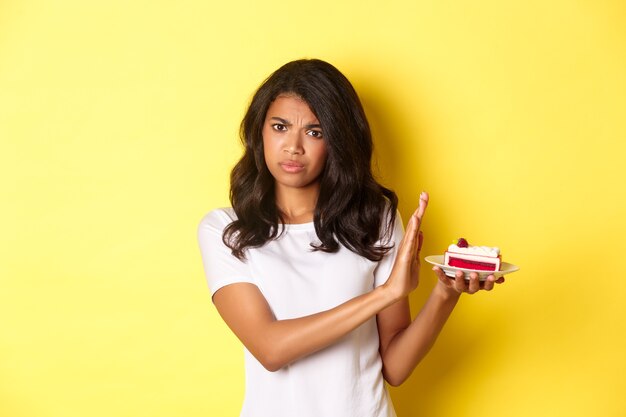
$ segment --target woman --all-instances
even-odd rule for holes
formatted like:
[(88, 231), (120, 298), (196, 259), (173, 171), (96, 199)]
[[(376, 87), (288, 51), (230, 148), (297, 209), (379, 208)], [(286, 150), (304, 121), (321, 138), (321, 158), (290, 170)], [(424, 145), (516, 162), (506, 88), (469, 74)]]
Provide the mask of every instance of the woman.
[[(246, 152), (231, 173), (231, 208), (212, 211), (201, 220), (198, 233), (205, 271), (214, 303), (222, 318), (245, 346), (246, 392), (241, 417), (351, 417), (395, 416), (383, 379), (392, 385), (402, 384), (429, 350), (463, 292), (474, 293), (482, 287), (474, 273), (467, 284), (461, 272), (453, 281), (435, 267), (439, 280), (418, 316), (412, 322), (407, 295), (418, 286), (422, 235), (420, 227), (428, 202), (428, 194), (421, 193), (419, 206), (409, 220), (405, 235), (397, 212), (397, 196), (376, 182), (371, 171), (372, 137), (362, 106), (350, 82), (334, 66), (319, 60), (298, 60), (284, 65), (263, 82), (253, 98), (240, 128)], [(489, 275), (481, 289), (492, 290), (496, 279)]]

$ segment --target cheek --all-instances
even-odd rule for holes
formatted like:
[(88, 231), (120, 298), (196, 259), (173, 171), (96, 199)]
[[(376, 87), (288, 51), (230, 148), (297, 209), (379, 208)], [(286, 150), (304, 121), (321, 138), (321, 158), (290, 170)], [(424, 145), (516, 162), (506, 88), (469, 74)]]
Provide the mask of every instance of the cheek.
[(273, 150), (272, 146), (272, 142), (268, 136), (264, 134), (263, 137), (263, 152), (265, 160), (271, 159), (272, 157)]
[(321, 168), (324, 166), (327, 159), (327, 150), (325, 144), (324, 146), (320, 146), (316, 151), (316, 155), (315, 156), (319, 166)]

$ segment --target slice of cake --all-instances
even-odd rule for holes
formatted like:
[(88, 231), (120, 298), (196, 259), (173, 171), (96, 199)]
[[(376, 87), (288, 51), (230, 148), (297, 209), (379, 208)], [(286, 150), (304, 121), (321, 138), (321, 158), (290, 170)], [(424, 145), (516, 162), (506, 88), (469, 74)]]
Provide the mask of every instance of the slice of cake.
[(500, 270), (501, 262), (501, 257), (499, 248), (495, 247), (479, 246), (469, 245), (466, 239), (460, 238), (456, 244), (450, 245), (445, 253), (444, 260), (444, 265), (460, 268), (477, 270), (494, 271)]

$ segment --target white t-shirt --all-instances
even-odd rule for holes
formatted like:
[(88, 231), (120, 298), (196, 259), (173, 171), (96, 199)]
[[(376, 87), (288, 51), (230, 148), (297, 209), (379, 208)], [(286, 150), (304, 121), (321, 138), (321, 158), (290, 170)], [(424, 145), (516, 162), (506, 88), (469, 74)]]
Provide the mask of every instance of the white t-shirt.
[[(257, 286), (267, 301), (277, 320), (297, 318), (330, 309), (355, 297), (368, 292), (386, 281), (390, 273), (403, 232), (402, 223), (398, 213), (392, 238), (395, 247), (379, 262), (373, 262), (352, 252), (343, 246), (335, 253), (313, 251), (310, 243), (319, 242), (312, 223), (285, 225), (285, 230), (280, 238), (270, 241), (261, 247), (246, 250), (246, 262), (238, 260), (222, 242), (223, 229), (237, 218), (233, 209), (215, 209), (203, 218), (198, 229), (198, 237), (208, 285), (213, 294), (226, 285), (241, 282), (251, 283)], [(244, 347), (246, 376), (245, 397), (240, 417), (393, 417), (395, 413), (383, 381), (376, 317), (372, 318), (331, 346), (296, 361), (275, 372), (269, 372)]]

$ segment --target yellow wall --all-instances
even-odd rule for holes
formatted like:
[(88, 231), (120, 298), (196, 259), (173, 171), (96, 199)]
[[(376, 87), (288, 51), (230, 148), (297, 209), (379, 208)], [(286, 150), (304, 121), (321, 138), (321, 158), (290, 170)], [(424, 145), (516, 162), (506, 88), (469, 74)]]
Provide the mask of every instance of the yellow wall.
[[(391, 389), (399, 416), (626, 416), (626, 326), (624, 258), (626, 202), (626, 4), (622, 1), (355, 1), (319, 0), (315, 2), (243, 1), (71, 1), (4, 0), (0, 7), (0, 415), (9, 417), (237, 416), (243, 392), (242, 350), (211, 306), (195, 238), (196, 224), (207, 210), (228, 204), (228, 174), (241, 151), (237, 141), (238, 124), (250, 95), (263, 78), (283, 63), (300, 57), (318, 57), (334, 63), (353, 81), (364, 102), (375, 133), (380, 177), (400, 194), (402, 214), (409, 215), (422, 188), (431, 192), (424, 255), (440, 253), (454, 237), (465, 236), (472, 242), (501, 246), (505, 259), (523, 268), (493, 293), (464, 297), (432, 353), (403, 387)], [(412, 301), (416, 310), (435, 280), (425, 267), (423, 281)]]

